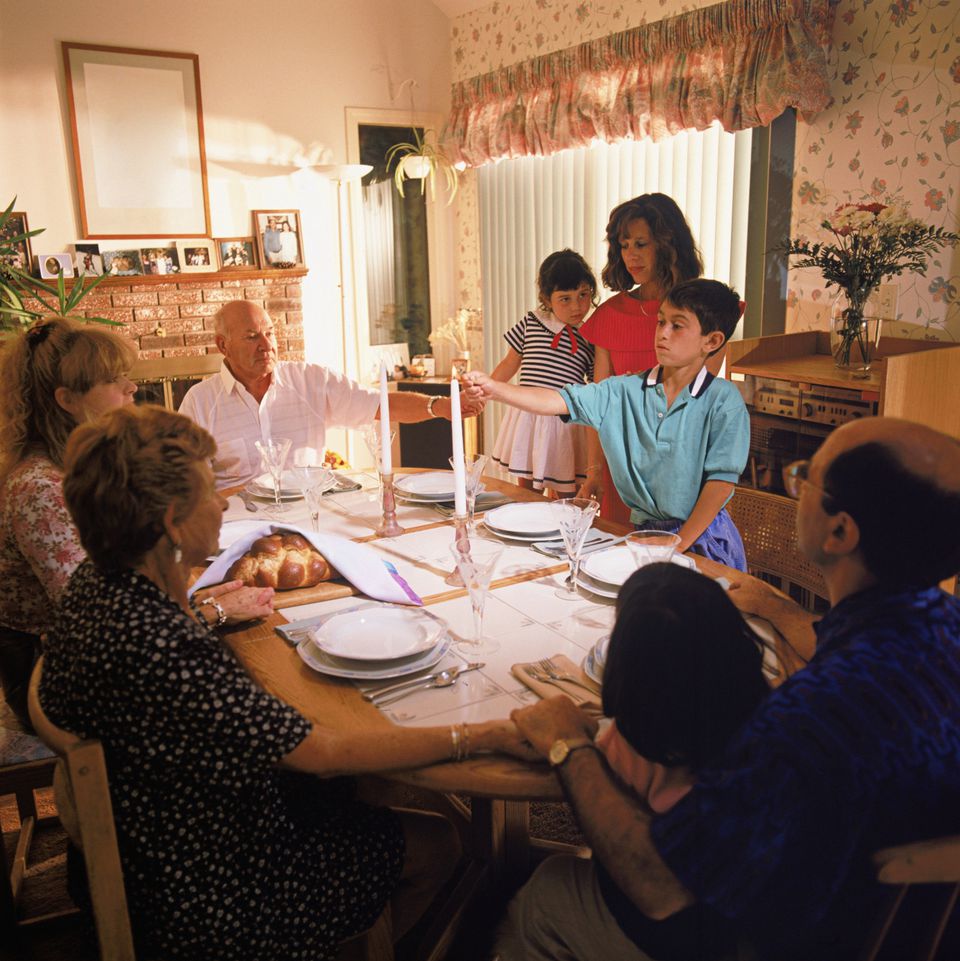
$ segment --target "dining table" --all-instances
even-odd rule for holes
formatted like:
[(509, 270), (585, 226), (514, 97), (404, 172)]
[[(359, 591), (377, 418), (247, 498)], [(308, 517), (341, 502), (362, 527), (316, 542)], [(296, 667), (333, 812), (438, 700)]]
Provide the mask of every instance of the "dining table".
[[(254, 681), (319, 725), (374, 730), (394, 724), (413, 726), (452, 725), (507, 717), (513, 709), (536, 702), (539, 695), (517, 678), (513, 666), (559, 655), (580, 666), (596, 643), (613, 628), (616, 600), (580, 589), (569, 600), (556, 596), (568, 572), (567, 559), (538, 553), (528, 542), (506, 541), (486, 599), (484, 633), (498, 640), (498, 651), (477, 656), (452, 649), (446, 656), (455, 667), (479, 660), (484, 667), (462, 674), (451, 687), (421, 689), (381, 709), (363, 697), (365, 682), (340, 679), (315, 670), (301, 658), (296, 645), (318, 620), (367, 602), (350, 584), (331, 583), (322, 599), (296, 591), (275, 594), (276, 611), (266, 619), (223, 631), (223, 637)], [(493, 754), (382, 775), (388, 780), (434, 793), (459, 817), (471, 860), (433, 934), (433, 950), (425, 957), (441, 958), (459, 907), (480, 885), (521, 879), (537, 849), (556, 847), (529, 838), (529, 804), (534, 801), (561, 801), (564, 795), (548, 763), (533, 763)], [(381, 515), (376, 473), (359, 471), (349, 474), (360, 489), (324, 495), (317, 522), (320, 531), (367, 544), (401, 576), (422, 601), (424, 609), (440, 618), (454, 638), (469, 639), (473, 632), (472, 609), (466, 589), (446, 583), (454, 565), (450, 548), (455, 532), (452, 520), (438, 512), (443, 504), (397, 501), (397, 518), (403, 533), (384, 538), (375, 534)], [(810, 628), (802, 619), (780, 634), (758, 609), (752, 621), (765, 641), (767, 671), (775, 684), (802, 666), (813, 650), (794, 640)], [(266, 517), (267, 504), (239, 498), (236, 492), (229, 495), (224, 528), (237, 521), (311, 526), (304, 502), (292, 500), (284, 517)], [(750, 584), (752, 577), (701, 557), (692, 558), (699, 570), (736, 591)], [(518, 502), (543, 500), (542, 494), (491, 476), (483, 477), (484, 489)], [(626, 534), (626, 528), (597, 519), (594, 526), (610, 534)], [(471, 536), (494, 538), (479, 520)], [(775, 612), (783, 630), (782, 611)]]

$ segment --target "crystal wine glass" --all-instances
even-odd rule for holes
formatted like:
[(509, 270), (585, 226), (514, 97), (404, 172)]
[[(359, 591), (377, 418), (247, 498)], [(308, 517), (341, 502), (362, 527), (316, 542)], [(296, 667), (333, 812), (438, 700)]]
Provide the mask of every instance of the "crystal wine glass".
[(337, 482), (335, 473), (330, 469), (324, 466), (305, 464), (299, 464), (291, 468), (294, 478), (305, 499), (311, 517), (313, 530), (319, 532), (319, 514), (322, 495), (335, 486)]
[[(489, 460), (489, 456), (484, 454), (475, 454), (473, 455), (465, 455), (464, 459), (465, 473), (465, 484), (467, 515), (468, 521), (472, 524), (475, 512), (476, 497), (480, 487), (483, 472)], [(454, 468), (454, 458), (450, 457), (449, 462)]]
[[(370, 453), (374, 463), (378, 481), (378, 491), (377, 502), (382, 503), (382, 483), (381, 459), (382, 455), (381, 446), (381, 430), (380, 421), (377, 419), (366, 425), (361, 432), (364, 443)], [(390, 434), (390, 444), (393, 445), (397, 435), (396, 429), (392, 428)]]
[(267, 510), (268, 516), (279, 517), (287, 511), (287, 506), (281, 502), (281, 494), (283, 471), (292, 442), (289, 438), (272, 438), (254, 442), (260, 453), (263, 467), (270, 473), (274, 486), (275, 503)]
[(577, 498), (551, 500), (550, 508), (561, 535), (566, 550), (569, 567), (569, 574), (562, 587), (554, 591), (557, 597), (568, 600), (578, 599), (577, 586), (581, 548), (599, 508), (599, 503), (595, 499)]
[(636, 569), (653, 563), (669, 563), (681, 541), (679, 534), (656, 530), (638, 530), (627, 536), (626, 543), (631, 552)]
[(470, 597), (473, 615), (474, 635), (472, 640), (463, 640), (458, 643), (458, 649), (469, 654), (488, 654), (496, 652), (500, 646), (498, 641), (485, 637), (483, 631), (483, 621), (486, 598), (495, 568), (504, 550), (503, 545), (489, 541), (473, 539), (456, 542), (449, 547), (457, 568)]

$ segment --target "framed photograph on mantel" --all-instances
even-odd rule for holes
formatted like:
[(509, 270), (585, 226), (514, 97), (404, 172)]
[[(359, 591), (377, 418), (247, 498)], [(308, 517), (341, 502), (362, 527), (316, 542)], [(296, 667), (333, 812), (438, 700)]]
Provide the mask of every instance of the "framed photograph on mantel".
[(198, 55), (64, 42), (62, 46), (82, 232), (86, 238), (134, 238), (205, 237), (211, 234)]
[(215, 238), (218, 249), (220, 268), (224, 270), (241, 269), (253, 269), (257, 267), (257, 257), (254, 237)]
[(183, 272), (215, 272), (219, 269), (214, 244), (209, 240), (189, 240), (177, 242), (176, 248), (179, 255), (180, 265)]
[(256, 240), (261, 264), (263, 268), (283, 268), (304, 267), (300, 216), (298, 210), (253, 210), (253, 214)]
[[(29, 272), (32, 264), (32, 253), (29, 237), (24, 236), (13, 245), (11, 252), (0, 255), (0, 263), (14, 268), (24, 272)], [(14, 238), (28, 233), (27, 216), (25, 212), (12, 212), (0, 231), (0, 239), (8, 241)]]

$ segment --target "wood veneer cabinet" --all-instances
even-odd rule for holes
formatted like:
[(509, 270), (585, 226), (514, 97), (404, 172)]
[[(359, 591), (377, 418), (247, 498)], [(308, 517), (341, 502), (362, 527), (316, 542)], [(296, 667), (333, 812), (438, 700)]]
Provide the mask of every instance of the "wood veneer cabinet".
[[(810, 331), (729, 342), (727, 354), (728, 371), (732, 374), (767, 379), (815, 393), (817, 388), (826, 388), (821, 394), (842, 397), (844, 391), (859, 395), (861, 402), (876, 403), (876, 414), (899, 417), (925, 424), (960, 439), (960, 345), (881, 337), (877, 361), (866, 378), (857, 378), (834, 367), (827, 331)], [(801, 393), (800, 421), (805, 412)], [(821, 414), (820, 423), (828, 423)], [(839, 416), (835, 426), (844, 421)]]

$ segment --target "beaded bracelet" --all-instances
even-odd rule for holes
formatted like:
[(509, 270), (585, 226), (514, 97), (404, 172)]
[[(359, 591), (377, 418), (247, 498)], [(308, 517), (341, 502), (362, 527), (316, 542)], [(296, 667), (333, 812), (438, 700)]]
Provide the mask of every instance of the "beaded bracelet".
[(226, 622), (228, 617), (222, 605), (213, 597), (208, 597), (201, 601), (201, 606), (205, 606), (210, 605), (217, 611), (217, 617), (214, 627), (222, 627)]

